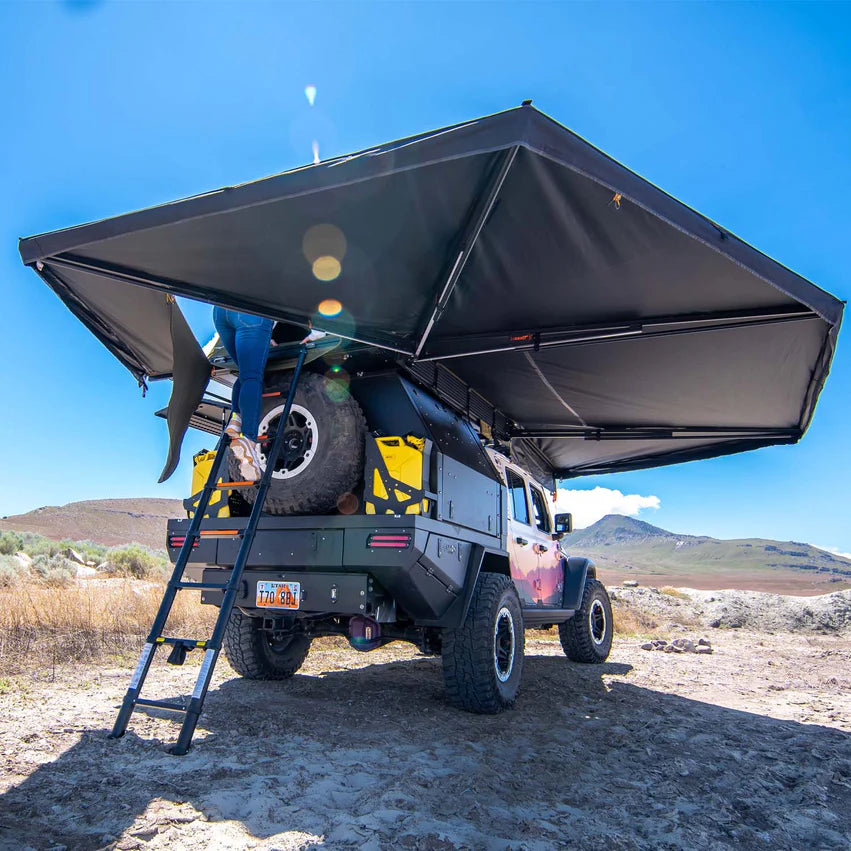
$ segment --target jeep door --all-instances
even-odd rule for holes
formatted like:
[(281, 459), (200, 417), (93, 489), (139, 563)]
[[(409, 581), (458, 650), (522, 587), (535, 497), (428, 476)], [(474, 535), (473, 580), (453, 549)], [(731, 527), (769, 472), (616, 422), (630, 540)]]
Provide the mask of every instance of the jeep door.
[(532, 517), (532, 532), (533, 540), (532, 547), (537, 560), (537, 570), (535, 604), (541, 606), (560, 607), (562, 602), (563, 576), (563, 558), (557, 541), (553, 539), (552, 518), (543, 489), (534, 482), (529, 480), (528, 484)]
[(538, 556), (534, 549), (536, 530), (533, 526), (525, 479), (519, 472), (506, 465), (504, 471), (508, 495), (507, 549), (509, 554), (511, 576), (523, 605), (535, 605), (538, 579)]

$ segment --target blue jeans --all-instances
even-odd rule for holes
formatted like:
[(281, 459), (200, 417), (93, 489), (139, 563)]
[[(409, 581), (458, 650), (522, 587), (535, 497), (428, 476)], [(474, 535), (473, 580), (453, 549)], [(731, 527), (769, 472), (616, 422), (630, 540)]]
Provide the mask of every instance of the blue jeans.
[(242, 433), (251, 440), (257, 441), (260, 417), (264, 374), (274, 322), (269, 319), (229, 310), (216, 306), (213, 310), (214, 325), (228, 354), (237, 363), (238, 377), (232, 391), (232, 411), (242, 416)]

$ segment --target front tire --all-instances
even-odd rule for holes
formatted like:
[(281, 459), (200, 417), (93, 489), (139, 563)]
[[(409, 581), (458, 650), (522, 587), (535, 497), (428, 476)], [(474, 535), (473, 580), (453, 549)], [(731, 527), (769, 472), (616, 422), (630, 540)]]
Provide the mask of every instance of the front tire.
[(512, 580), (501, 574), (481, 573), (478, 578), (466, 619), (459, 628), (444, 631), (442, 650), (444, 682), (450, 702), (461, 709), (480, 714), (495, 714), (513, 705), (519, 689), (522, 673), (525, 637), (520, 602)]
[(579, 608), (571, 619), (559, 625), (559, 636), (562, 647), (567, 657), (573, 661), (589, 664), (600, 664), (608, 658), (611, 649), (613, 637), (613, 622), (611, 604), (606, 590), (602, 583), (595, 579), (586, 579), (582, 602)]
[(244, 679), (281, 680), (291, 678), (302, 666), (310, 647), (311, 639), (303, 636), (276, 635), (262, 629), (262, 619), (250, 617), (238, 609), (234, 609), (226, 627), (223, 644), (224, 652), (231, 667)]

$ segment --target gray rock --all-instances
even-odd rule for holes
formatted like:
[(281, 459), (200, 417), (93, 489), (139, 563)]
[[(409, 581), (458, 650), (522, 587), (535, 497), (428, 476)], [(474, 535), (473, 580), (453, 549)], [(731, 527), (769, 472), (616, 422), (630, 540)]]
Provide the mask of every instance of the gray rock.
[(632, 587), (630, 588), (638, 587), (639, 585), (638, 581), (634, 580), (624, 580), (623, 583), (622, 583), (624, 587)]
[(651, 651), (655, 649), (655, 645), (652, 643), (648, 642), (641, 645), (641, 649)]
[(711, 647), (707, 645), (700, 645), (695, 648), (694, 652), (698, 654), (711, 654), (713, 651)]
[(703, 637), (697, 640), (698, 647), (699, 646), (704, 646), (711, 647), (711, 643), (710, 642), (707, 638)]
[(29, 555), (23, 552), (17, 552), (13, 557), (17, 562), (21, 569), (28, 570), (32, 566), (33, 560)]
[(86, 566), (86, 559), (78, 552), (74, 549), (70, 547), (67, 547), (64, 552), (65, 556), (70, 560), (80, 565)]

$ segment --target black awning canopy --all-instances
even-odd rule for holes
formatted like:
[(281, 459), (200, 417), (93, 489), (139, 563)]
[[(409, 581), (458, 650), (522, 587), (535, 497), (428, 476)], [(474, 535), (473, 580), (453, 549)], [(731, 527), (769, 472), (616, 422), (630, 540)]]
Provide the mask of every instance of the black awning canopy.
[(302, 323), (310, 319), (329, 332), (393, 351), (408, 362), (439, 362), (508, 417), (517, 448), (557, 477), (633, 469), (724, 454), (799, 439), (809, 423), (833, 355), (843, 303), (650, 184), (532, 107), (520, 108), (251, 183), (21, 241), (21, 255), (136, 377), (171, 375), (173, 358), (163, 292)]

